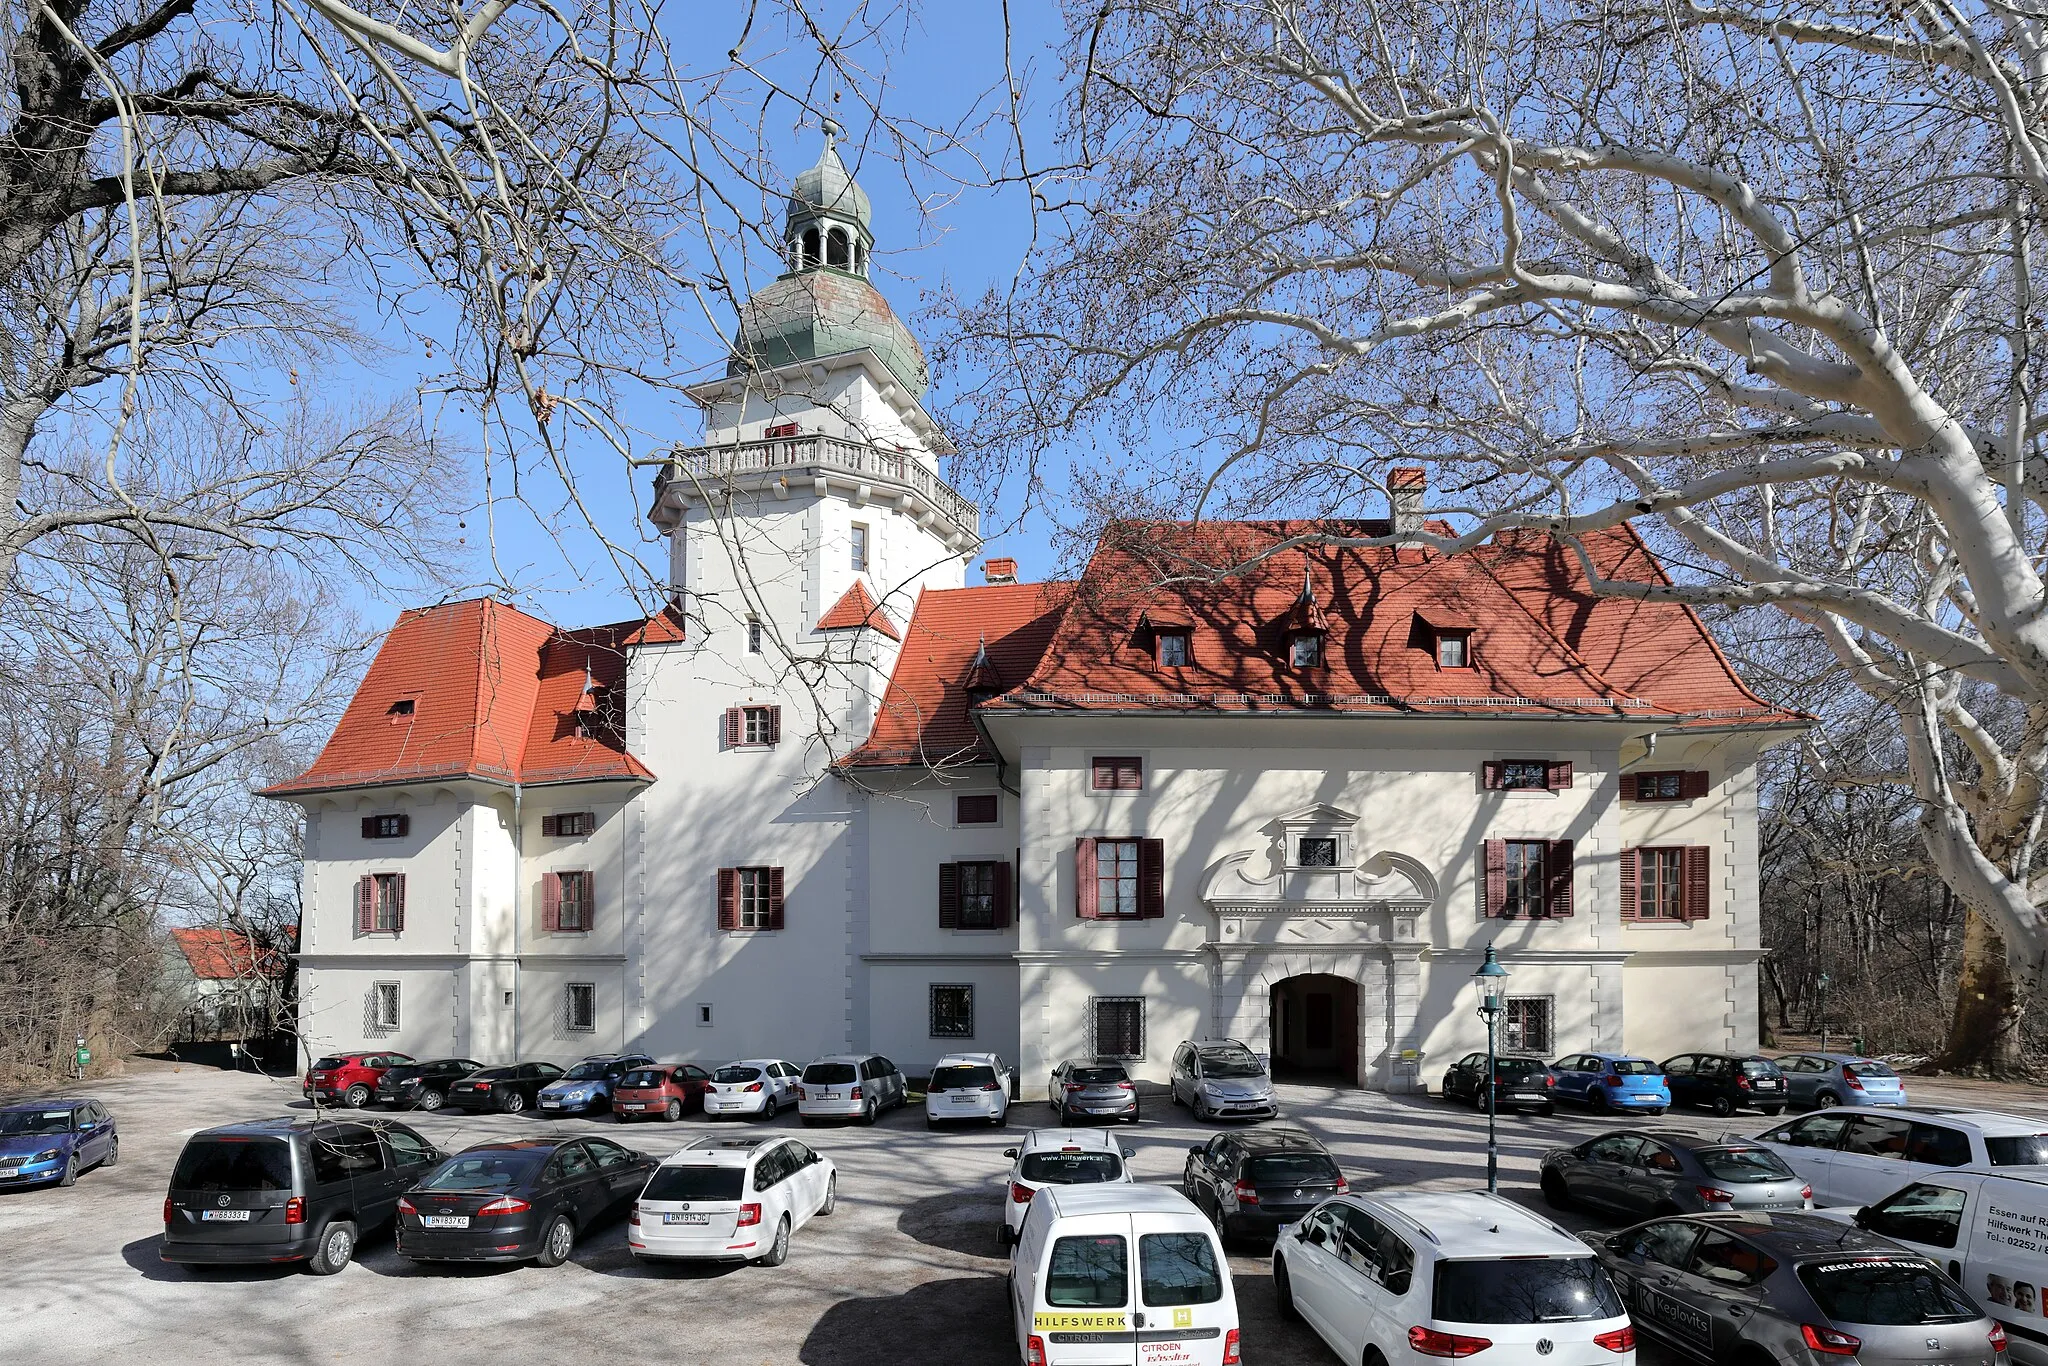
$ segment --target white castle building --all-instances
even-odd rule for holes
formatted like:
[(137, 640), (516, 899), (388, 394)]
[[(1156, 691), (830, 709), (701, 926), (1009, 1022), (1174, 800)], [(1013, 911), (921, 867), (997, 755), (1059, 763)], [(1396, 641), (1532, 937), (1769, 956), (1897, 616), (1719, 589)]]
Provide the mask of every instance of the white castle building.
[[(491, 599), (402, 613), (318, 762), (269, 794), (302, 805), (306, 821), (301, 1026), (312, 1048), (561, 1060), (619, 1048), (696, 1061), (876, 1050), (914, 1073), (947, 1051), (988, 1049), (1019, 1060), (1031, 1086), (1063, 1057), (1116, 1058), (1157, 1081), (1181, 1039), (1236, 1036), (1288, 1066), (1408, 1090), (1484, 1040), (1469, 980), (1489, 944), (1512, 973), (1504, 1045), (1546, 1054), (1617, 1048), (1648, 1054), (1755, 1045), (1758, 948), (1756, 758), (1803, 723), (1750, 694), (1689, 609), (1595, 597), (1577, 564), (1540, 537), (1503, 539), (1464, 557), (1295, 543), (1321, 529), (1384, 535), (1388, 522), (1130, 523), (1112, 527), (1077, 583), (1023, 584), (1003, 559), (963, 586), (980, 545), (977, 508), (941, 478), (949, 444), (922, 405), (928, 377), (921, 349), (870, 282), (870, 207), (829, 144), (789, 201), (786, 273), (749, 301), (729, 377), (694, 386), (705, 434), (662, 472), (649, 517), (671, 543), (675, 606), (651, 619), (566, 631)], [(1589, 545), (1604, 575), (1658, 581), (1663, 570), (1625, 528)], [(1392, 523), (1421, 517), (1421, 471), (1396, 471)], [(1252, 572), (1204, 577), (1264, 554)]]

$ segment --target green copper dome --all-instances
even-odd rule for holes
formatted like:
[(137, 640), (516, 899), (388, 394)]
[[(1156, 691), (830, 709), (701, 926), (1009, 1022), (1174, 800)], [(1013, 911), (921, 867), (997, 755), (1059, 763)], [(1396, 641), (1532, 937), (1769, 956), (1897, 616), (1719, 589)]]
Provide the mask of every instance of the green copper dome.
[(813, 268), (780, 277), (756, 293), (743, 308), (729, 376), (871, 348), (912, 396), (921, 401), (928, 386), (928, 370), (922, 349), (876, 289), (864, 278), (831, 268)]
[(824, 125), (826, 140), (818, 162), (796, 178), (788, 203), (786, 221), (791, 227), (804, 220), (823, 214), (851, 219), (864, 229), (871, 228), (871, 208), (869, 198), (853, 179), (836, 153), (835, 142), (840, 130), (837, 124), (827, 119)]

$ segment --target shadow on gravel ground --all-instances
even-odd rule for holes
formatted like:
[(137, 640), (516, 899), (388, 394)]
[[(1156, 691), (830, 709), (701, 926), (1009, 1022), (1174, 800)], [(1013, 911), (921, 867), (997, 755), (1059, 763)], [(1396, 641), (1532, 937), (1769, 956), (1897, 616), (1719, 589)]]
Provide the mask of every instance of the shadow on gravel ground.
[(1007, 1250), (1000, 1241), (1000, 1207), (992, 1202), (986, 1193), (974, 1191), (946, 1193), (918, 1200), (903, 1210), (896, 1223), (898, 1231), (922, 1244), (971, 1256), (1007, 1260)]
[[(1019, 1356), (1011, 1335), (1007, 1280), (1002, 1275), (930, 1280), (896, 1296), (842, 1300), (826, 1310), (805, 1338), (797, 1358), (808, 1366), (869, 1366), (878, 1361), (947, 1366), (1013, 1366)], [(967, 1333), (951, 1330), (974, 1324), (977, 1331)]]

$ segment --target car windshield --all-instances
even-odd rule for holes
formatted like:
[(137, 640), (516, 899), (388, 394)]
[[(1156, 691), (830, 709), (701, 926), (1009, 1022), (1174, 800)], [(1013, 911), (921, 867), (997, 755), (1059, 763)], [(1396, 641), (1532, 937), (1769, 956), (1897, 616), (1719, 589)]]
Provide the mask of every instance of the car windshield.
[(1521, 1079), (1545, 1074), (1548, 1070), (1547, 1065), (1540, 1061), (1525, 1059), (1503, 1058), (1496, 1061), (1496, 1077), (1504, 1079)]
[(1201, 1055), (1202, 1071), (1205, 1078), (1247, 1078), (1264, 1076), (1264, 1070), (1255, 1056), (1247, 1051), (1237, 1050), (1220, 1050), (1212, 1052), (1205, 1052)]
[(528, 1180), (549, 1154), (544, 1150), (516, 1150), (512, 1151), (489, 1151), (455, 1155), (444, 1160), (417, 1188), (424, 1190), (452, 1192), (501, 1190), (519, 1186)]
[(2048, 1133), (2028, 1135), (1988, 1137), (1984, 1139), (1990, 1163), (1994, 1166), (2048, 1165)]
[(979, 1089), (996, 1086), (996, 1076), (993, 1068), (985, 1065), (955, 1065), (936, 1069), (930, 1078), (927, 1089), (936, 1093), (952, 1089)]
[(1656, 1063), (1640, 1059), (1609, 1060), (1604, 1065), (1607, 1071), (1622, 1075), (1662, 1075), (1662, 1068)]
[(185, 1146), (174, 1171), (170, 1185), (175, 1190), (228, 1192), (289, 1191), (293, 1185), (291, 1156), (288, 1143), (279, 1137), (247, 1140), (193, 1140)]
[(1247, 1177), (1257, 1186), (1333, 1184), (1342, 1178), (1331, 1158), (1316, 1153), (1296, 1153), (1253, 1157), (1247, 1166)]
[(315, 1061), (310, 1070), (319, 1071), (338, 1069), (347, 1065), (347, 1058), (338, 1056), (324, 1056)]
[(685, 1165), (663, 1165), (656, 1170), (641, 1193), (641, 1199), (663, 1201), (737, 1201), (742, 1193), (745, 1169), (735, 1166)]
[(0, 1112), (0, 1135), (34, 1135), (67, 1133), (71, 1131), (71, 1110), (67, 1109), (31, 1109)]
[(1776, 1155), (1767, 1150), (1751, 1148), (1702, 1149), (1695, 1154), (1708, 1173), (1716, 1179), (1732, 1183), (1763, 1183), (1794, 1178), (1794, 1173)]
[(712, 1080), (722, 1084), (737, 1084), (753, 1082), (762, 1078), (762, 1071), (754, 1066), (723, 1066), (712, 1073)]
[(806, 1068), (802, 1080), (806, 1083), (817, 1085), (851, 1084), (856, 1078), (854, 1065), (847, 1063), (814, 1063)]
[(1129, 1079), (1121, 1067), (1079, 1067), (1071, 1070), (1068, 1076), (1073, 1083), (1084, 1085), (1116, 1085)]
[(1105, 1151), (1071, 1152), (1058, 1151), (1026, 1154), (1021, 1161), (1020, 1174), (1024, 1180), (1042, 1185), (1089, 1184), (1115, 1181), (1122, 1171), (1121, 1159), (1115, 1154)]
[(1979, 1312), (1928, 1262), (1916, 1259), (1868, 1259), (1804, 1264), (1797, 1274), (1824, 1314), (1838, 1323), (1887, 1326), (1966, 1321), (1980, 1317)]
[(663, 1073), (659, 1070), (638, 1069), (623, 1074), (619, 1080), (620, 1087), (626, 1089), (659, 1087), (662, 1083)]
[(1128, 1249), (1125, 1237), (1114, 1235), (1066, 1236), (1054, 1241), (1047, 1267), (1044, 1292), (1045, 1303), (1055, 1308), (1105, 1309), (1125, 1306), (1128, 1296)]
[(1777, 1065), (1767, 1060), (1757, 1059), (1744, 1060), (1740, 1065), (1740, 1069), (1743, 1074), (1751, 1077), (1779, 1075), (1780, 1071)]
[(1438, 1264), (1433, 1313), (1436, 1319), (1457, 1323), (1486, 1324), (1543, 1323), (1620, 1317), (1626, 1311), (1605, 1272), (1592, 1257), (1542, 1257), (1512, 1260), (1450, 1260)]
[(494, 1068), (486, 1068), (474, 1073), (472, 1079), (494, 1080), (512, 1077), (517, 1069), (510, 1067), (496, 1067)]
[(563, 1074), (563, 1080), (582, 1080), (601, 1079), (606, 1073), (609, 1063), (600, 1061), (581, 1062)]

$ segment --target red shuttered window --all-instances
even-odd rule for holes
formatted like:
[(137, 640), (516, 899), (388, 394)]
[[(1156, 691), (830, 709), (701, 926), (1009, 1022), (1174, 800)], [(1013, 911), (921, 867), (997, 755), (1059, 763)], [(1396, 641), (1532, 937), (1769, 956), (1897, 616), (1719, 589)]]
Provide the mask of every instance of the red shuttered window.
[(1125, 756), (1098, 756), (1091, 760), (1091, 786), (1093, 791), (1137, 791), (1143, 788), (1143, 767), (1141, 758)]
[(543, 928), (550, 932), (587, 932), (594, 927), (594, 874), (586, 870), (547, 873), (543, 877)]
[(1573, 841), (1567, 840), (1489, 840), (1484, 842), (1481, 881), (1484, 914), (1488, 917), (1522, 919), (1570, 917), (1574, 911), (1573, 874)]
[(993, 794), (963, 794), (956, 797), (956, 825), (996, 824), (1000, 822), (999, 798)]
[(409, 835), (410, 815), (401, 813), (366, 816), (361, 819), (361, 839), (373, 839), (403, 838)]
[(1005, 861), (966, 861), (941, 864), (939, 872), (939, 924), (942, 929), (982, 930), (1005, 929), (1011, 924), (1014, 892), (1011, 865)]
[(1622, 791), (1624, 798), (1638, 803), (1683, 802), (1706, 797), (1709, 785), (1709, 775), (1704, 771), (1658, 771), (1624, 775)]
[(397, 934), (403, 932), (405, 911), (405, 873), (378, 873), (363, 875), (356, 883), (356, 931), (359, 935), (374, 934)]
[(730, 931), (782, 930), (785, 925), (784, 892), (784, 869), (776, 865), (718, 869), (716, 880), (717, 928)]
[(729, 708), (724, 712), (724, 740), (727, 748), (769, 747), (778, 744), (780, 739), (780, 707), (775, 705), (749, 705)]
[(1679, 923), (1703, 920), (1709, 917), (1711, 852), (1708, 846), (1670, 846), (1627, 849), (1621, 855), (1621, 913), (1624, 920), (1651, 923)]
[(1076, 853), (1077, 915), (1084, 919), (1128, 919), (1161, 918), (1165, 915), (1163, 840), (1142, 838), (1116, 839), (1096, 838), (1079, 840)]
[(1574, 768), (1573, 762), (1542, 759), (1508, 759), (1485, 761), (1482, 765), (1482, 786), (1488, 791), (1506, 791), (1521, 790), (1550, 791), (1567, 790), (1573, 786)]

